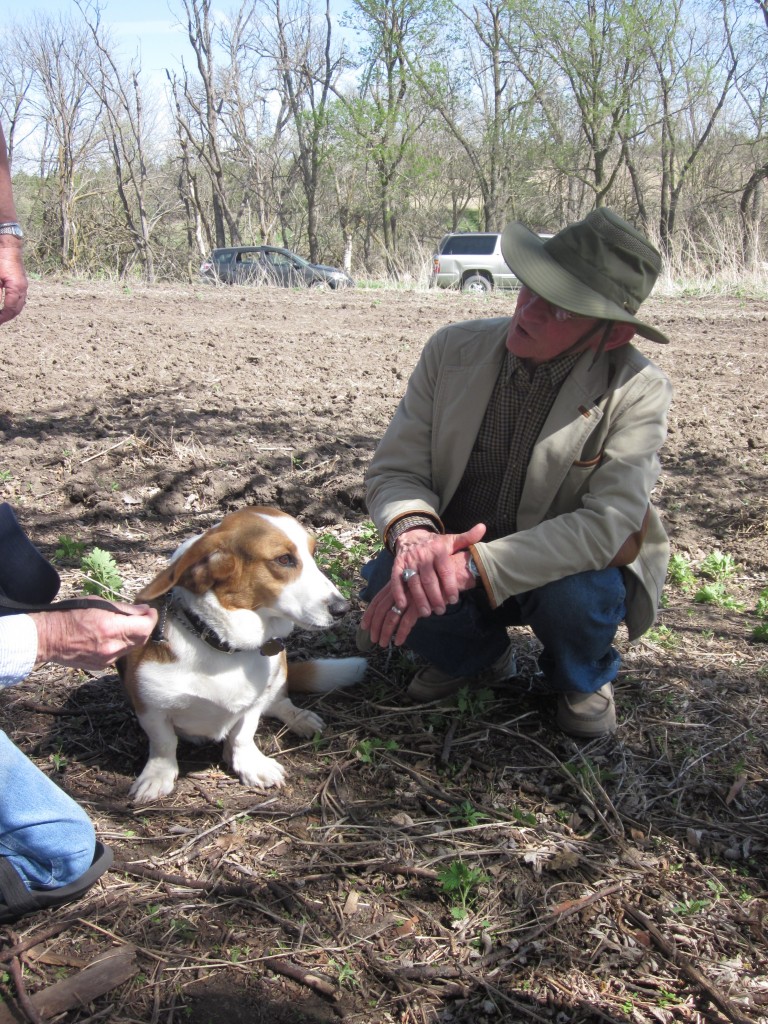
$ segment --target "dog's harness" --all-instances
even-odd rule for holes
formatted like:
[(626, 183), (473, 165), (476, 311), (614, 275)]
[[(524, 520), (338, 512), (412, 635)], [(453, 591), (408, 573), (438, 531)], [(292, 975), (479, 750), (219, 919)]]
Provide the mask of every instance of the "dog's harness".
[[(168, 643), (165, 633), (168, 616), (173, 616), (179, 624), (214, 650), (226, 654), (241, 653), (243, 649), (234, 646), (224, 639), (209, 625), (195, 613), (181, 605), (172, 589), (165, 596), (159, 610), (158, 619), (150, 638), (154, 644)], [(267, 657), (275, 656), (285, 650), (285, 641), (278, 636), (265, 641), (259, 649), (261, 655)]]

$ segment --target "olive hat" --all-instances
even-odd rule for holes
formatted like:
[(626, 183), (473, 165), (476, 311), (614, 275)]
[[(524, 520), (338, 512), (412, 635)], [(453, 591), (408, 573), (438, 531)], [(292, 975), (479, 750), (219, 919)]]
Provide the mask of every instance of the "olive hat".
[(505, 261), (522, 283), (549, 302), (570, 312), (603, 320), (627, 322), (634, 326), (637, 333), (655, 342), (668, 343), (668, 339), (661, 332), (637, 319), (635, 314), (652, 289), (661, 270), (661, 255), (643, 235), (611, 210), (601, 207), (591, 212), (582, 220), (567, 226), (553, 236), (543, 239), (519, 222), (510, 223), (502, 233), (501, 248)]

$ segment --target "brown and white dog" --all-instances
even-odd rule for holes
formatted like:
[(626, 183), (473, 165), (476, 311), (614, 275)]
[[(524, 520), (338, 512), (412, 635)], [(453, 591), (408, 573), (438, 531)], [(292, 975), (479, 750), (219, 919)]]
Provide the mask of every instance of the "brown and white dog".
[(294, 706), (288, 692), (321, 693), (358, 683), (367, 667), (364, 658), (328, 659), (288, 664), (283, 641), (295, 626), (324, 628), (347, 612), (350, 605), (314, 562), (314, 539), (295, 518), (275, 509), (253, 506), (226, 515), (219, 525), (183, 543), (172, 557), (171, 564), (137, 595), (137, 600), (152, 602), (161, 610), (156, 631), (145, 646), (128, 654), (119, 669), (140, 723), (149, 738), (149, 760), (129, 792), (135, 804), (147, 803), (170, 793), (178, 775), (177, 736), (224, 741), (224, 758), (246, 787), (282, 786), (285, 774), (281, 764), (259, 751), (253, 737), (262, 714), (277, 717), (299, 736), (311, 736), (325, 725), (315, 713)]

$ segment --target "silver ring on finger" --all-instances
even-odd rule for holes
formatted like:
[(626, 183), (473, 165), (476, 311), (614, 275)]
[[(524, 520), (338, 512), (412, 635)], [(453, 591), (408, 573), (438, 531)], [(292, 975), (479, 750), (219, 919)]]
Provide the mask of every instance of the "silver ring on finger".
[(404, 612), (399, 608), (397, 606), (393, 605), (390, 610), (394, 615), (401, 616)]
[(411, 579), (419, 575), (418, 571), (414, 569), (410, 568), (405, 568), (401, 574), (401, 578), (402, 582), (407, 584)]

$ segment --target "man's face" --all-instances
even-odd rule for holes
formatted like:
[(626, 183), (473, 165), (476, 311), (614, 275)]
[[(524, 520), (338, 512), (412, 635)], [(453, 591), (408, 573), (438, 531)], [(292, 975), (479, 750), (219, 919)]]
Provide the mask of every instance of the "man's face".
[[(559, 309), (523, 285), (520, 289), (507, 340), (507, 347), (510, 352), (534, 365), (539, 365), (553, 360), (574, 347), (586, 335), (592, 332), (585, 347), (597, 347), (603, 329), (593, 331), (599, 321), (594, 318), (572, 314)], [(608, 347), (616, 347), (612, 331), (611, 340)], [(615, 324), (614, 328), (629, 326)], [(634, 332), (630, 328), (629, 337)]]

